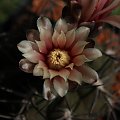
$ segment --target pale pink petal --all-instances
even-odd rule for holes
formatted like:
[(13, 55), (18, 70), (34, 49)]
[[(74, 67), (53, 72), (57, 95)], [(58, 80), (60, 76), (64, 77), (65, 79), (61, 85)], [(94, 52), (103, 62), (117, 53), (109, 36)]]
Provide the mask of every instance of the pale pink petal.
[(88, 43), (89, 42), (83, 41), (80, 41), (76, 42), (76, 43), (71, 50), (72, 57), (73, 56), (74, 56), (82, 53), (84, 48)]
[(65, 47), (68, 48), (71, 46), (75, 39), (75, 29), (73, 29), (69, 31), (66, 33), (66, 43)]
[(40, 40), (45, 42), (46, 46), (48, 49), (52, 49), (52, 31), (44, 29), (45, 28), (41, 28), (40, 35)]
[(43, 79), (45, 79), (50, 78), (50, 74), (48, 69), (49, 68), (45, 67), (43, 69)]
[(74, 66), (74, 63), (71, 63), (64, 68), (70, 68), (72, 70)]
[(109, 16), (98, 21), (101, 22), (105, 22), (110, 24), (116, 27), (120, 28), (120, 16), (118, 15), (112, 15), (114, 16)]
[(40, 60), (39, 61), (39, 65), (38, 63), (39, 67), (40, 68), (43, 70), (43, 79), (50, 78), (50, 74), (48, 69), (46, 63)]
[(82, 75), (78, 70), (74, 69), (70, 72), (70, 74), (68, 78), (69, 80), (79, 83), (77, 84), (81, 84), (82, 79)]
[(50, 21), (47, 17), (39, 17), (37, 21), (37, 26), (39, 30), (39, 32), (41, 32), (41, 28), (51, 31), (52, 31), (52, 25)]
[(87, 27), (81, 26), (83, 27), (79, 27), (76, 31), (76, 33), (75, 37), (76, 41), (80, 41), (78, 40), (82, 41), (86, 40), (90, 32), (90, 29)]
[(20, 52), (21, 50), (22, 53), (26, 53), (32, 50), (33, 50), (32, 46), (31, 42), (32, 44), (32, 42), (25, 40), (24, 40), (20, 42), (17, 46)]
[(59, 33), (61, 33), (62, 30), (65, 34), (67, 32), (68, 28), (67, 22), (63, 19), (59, 19), (56, 24), (55, 26), (55, 30)]
[(60, 71), (53, 70), (49, 70), (50, 75), (50, 79), (52, 79), (57, 76), (58, 76), (62, 77), (66, 82), (67, 80), (67, 79), (70, 73), (69, 70), (65, 69), (61, 69)]
[(66, 81), (61, 77), (55, 77), (53, 81), (53, 84), (55, 89), (58, 94), (62, 97), (67, 93), (68, 89), (68, 82), (64, 82)]
[(35, 64), (32, 63), (26, 59), (21, 59), (19, 63), (19, 66), (21, 70), (28, 73), (32, 73), (34, 68)]
[(51, 100), (55, 98), (55, 96), (51, 91), (51, 81), (48, 79), (47, 78), (44, 82), (43, 90), (44, 98), (47, 100)]
[(46, 53), (48, 52), (46, 46), (45, 42), (43, 41), (36, 41), (37, 44), (40, 52), (43, 53), (47, 54)]
[(44, 60), (44, 56), (36, 51), (35, 50), (33, 51), (28, 52), (22, 55), (31, 62), (34, 63), (38, 63), (40, 59), (41, 60)]
[(58, 42), (57, 41), (59, 34), (56, 30), (55, 30), (52, 37), (52, 41), (54, 46), (57, 47), (58, 47)]
[(84, 64), (85, 62), (90, 61), (84, 56), (86, 55), (79, 55), (73, 58), (73, 62), (76, 66), (80, 66)]
[(39, 66), (42, 68), (47, 67), (46, 63), (44, 61), (40, 60), (39, 61)]
[(63, 31), (62, 30), (60, 35), (59, 35), (57, 40), (59, 48), (62, 48), (60, 49), (64, 48), (66, 41), (66, 37)]
[(55, 70), (51, 70), (51, 68), (49, 71), (50, 75), (50, 79), (53, 79), (54, 77), (59, 76), (59, 72)]
[(66, 69), (61, 69), (59, 72), (59, 76), (61, 76), (66, 82), (70, 73), (70, 71)]
[(43, 70), (39, 65), (38, 63), (37, 66), (36, 64), (33, 71), (33, 75), (36, 76), (43, 76)]
[(97, 59), (97, 58), (102, 56), (102, 55), (101, 51), (95, 48), (87, 48), (86, 50), (85, 48), (82, 54), (84, 54), (89, 60), (93, 60)]
[(83, 79), (82, 80), (87, 83), (91, 84), (95, 82), (99, 79), (97, 72), (91, 68), (85, 65), (81, 66), (80, 66), (78, 70), (82, 73), (82, 77)]

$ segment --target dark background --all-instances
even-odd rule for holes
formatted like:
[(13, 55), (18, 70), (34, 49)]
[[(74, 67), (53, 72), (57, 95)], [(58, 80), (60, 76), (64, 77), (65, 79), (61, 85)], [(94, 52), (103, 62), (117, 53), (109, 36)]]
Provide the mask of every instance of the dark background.
[(29, 9), (32, 5), (32, 1), (30, 0), (20, 0), (22, 1), (16, 0), (11, 1), (3, 0), (2, 0), (0, 4), (0, 31), (0, 120), (9, 119), (13, 119), (23, 111), (24, 111), (24, 107), (22, 110), (23, 105), (26, 104), (26, 100), (30, 100), (29, 99), (33, 93), (34, 89), (38, 89), (41, 93), (42, 89), (42, 83), (39, 78), (31, 76), (33, 75), (31, 74), (27, 74), (23, 72), (19, 69), (19, 61), (22, 57), (20, 52), (18, 51), (17, 46), (17, 45), (21, 40), (26, 39), (26, 31), (29, 29), (37, 29), (36, 25), (36, 21), (38, 17), (38, 15), (34, 13)]

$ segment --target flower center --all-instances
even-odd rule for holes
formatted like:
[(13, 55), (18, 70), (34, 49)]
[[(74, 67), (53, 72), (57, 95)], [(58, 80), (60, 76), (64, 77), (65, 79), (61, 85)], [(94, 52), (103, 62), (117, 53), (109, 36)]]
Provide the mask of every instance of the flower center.
[(62, 50), (58, 49), (55, 49), (49, 53), (48, 58), (48, 63), (50, 68), (58, 70), (64, 67), (69, 64), (70, 58), (70, 56), (69, 56), (67, 51)]

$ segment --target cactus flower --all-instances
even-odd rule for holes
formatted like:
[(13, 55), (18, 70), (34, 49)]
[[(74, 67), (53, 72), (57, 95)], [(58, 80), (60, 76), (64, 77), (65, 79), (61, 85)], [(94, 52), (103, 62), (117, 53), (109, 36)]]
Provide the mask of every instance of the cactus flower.
[[(67, 15), (74, 17), (71, 19), (75, 19), (77, 18), (73, 18), (77, 15), (78, 16), (79, 14), (79, 17), (77, 17), (79, 24), (88, 22), (88, 23), (91, 22), (99, 23), (102, 22), (108, 23), (119, 28), (120, 28), (120, 15), (110, 15), (114, 9), (120, 6), (120, 0), (68, 0), (71, 7), (65, 7), (65, 9), (63, 11), (63, 16), (69, 16)], [(76, 10), (78, 12), (73, 12)]]
[(98, 49), (94, 48), (89, 48), (85, 46), (89, 43), (86, 41), (90, 31), (90, 29), (86, 27), (73, 28), (69, 28), (69, 26), (64, 19), (59, 19), (56, 24), (54, 28), (53, 28), (51, 23), (49, 19), (45, 17), (39, 17), (37, 21), (37, 25), (39, 32), (38, 34), (35, 30), (28, 34), (27, 36), (28, 40), (25, 40), (21, 41), (18, 45), (18, 49), (23, 53), (22, 56), (26, 57), (20, 61), (20, 68), (24, 71), (29, 73), (33, 73), (34, 76), (42, 76), (44, 80), (43, 90), (44, 98), (48, 100), (50, 100), (54, 98), (57, 94), (62, 97), (66, 94), (69, 88), (69, 81), (72, 81), (77, 83), (81, 85), (82, 82), (85, 82), (91, 84), (98, 80), (98, 75), (96, 71), (86, 65), (85, 63), (94, 60), (102, 55), (100, 51)]

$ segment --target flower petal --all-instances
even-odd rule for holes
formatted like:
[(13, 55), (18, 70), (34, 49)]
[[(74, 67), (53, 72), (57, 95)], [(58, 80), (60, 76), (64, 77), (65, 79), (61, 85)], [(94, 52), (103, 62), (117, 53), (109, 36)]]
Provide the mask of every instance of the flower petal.
[(82, 80), (87, 83), (91, 84), (97, 81), (99, 77), (98, 76), (97, 72), (91, 68), (85, 65), (81, 66), (80, 66), (78, 70), (82, 73), (82, 74), (83, 79)]
[(47, 100), (51, 100), (55, 98), (55, 96), (56, 95), (52, 94), (51, 89), (51, 83), (49, 79), (46, 79), (44, 82), (43, 90), (44, 98)]
[(22, 53), (26, 53), (34, 49), (32, 47), (32, 42), (25, 40), (24, 40), (20, 42), (17, 46), (20, 52), (21, 51)]
[(72, 57), (73, 56), (74, 56), (82, 53), (84, 48), (88, 43), (89, 42), (83, 41), (78, 41), (73, 47), (71, 50)]
[(97, 58), (102, 56), (102, 55), (101, 51), (95, 48), (86, 48), (88, 49), (84, 49), (83, 53), (89, 60), (93, 60), (97, 59)]
[(59, 34), (55, 29), (52, 37), (53, 46), (54, 45), (56, 47), (58, 47), (58, 42), (57, 41)]
[(28, 30), (26, 34), (27, 40), (34, 42), (35, 42), (35, 40), (39, 41), (40, 39), (39, 32), (37, 30), (31, 29), (32, 30)]
[(43, 69), (43, 79), (50, 78), (50, 74), (48, 69), (49, 68), (45, 67)]
[(26, 59), (21, 59), (19, 63), (19, 66), (21, 70), (28, 73), (32, 73), (35, 65)]
[(50, 76), (50, 80), (59, 75), (59, 72), (54, 70), (49, 69), (51, 70), (49, 70)]
[(41, 60), (45, 60), (44, 59), (43, 55), (34, 50), (32, 51), (30, 51), (22, 55), (31, 62), (34, 63), (38, 63), (40, 59)]
[(63, 69), (59, 71), (59, 75), (60, 77), (61, 75), (62, 79), (63, 77), (66, 82), (70, 73), (69, 70), (65, 69)]
[(53, 84), (55, 89), (58, 94), (62, 97), (67, 93), (68, 89), (68, 83), (66, 82), (65, 81), (62, 77), (55, 77), (53, 81)]
[(39, 60), (39, 65), (42, 69), (43, 68), (48, 66), (45, 64), (46, 63), (41, 60)]
[(74, 63), (71, 63), (64, 68), (70, 68), (72, 70), (74, 66)]
[(104, 7), (108, 2), (108, 0), (104, 0), (103, 2), (103, 0), (99, 0), (97, 4), (96, 10), (94, 12), (96, 13), (102, 10)]
[(82, 7), (83, 9), (82, 10), (82, 14), (81, 19), (85, 21), (88, 21), (89, 19), (92, 15), (96, 8), (96, 6), (99, 0), (81, 0)]
[(58, 44), (58, 45), (61, 49), (64, 48), (66, 41), (66, 37), (63, 31), (62, 30), (60, 35), (59, 35), (57, 40)]
[(42, 69), (41, 73), (43, 70), (43, 75), (42, 73), (43, 79), (45, 79), (50, 78), (50, 74), (46, 64), (44, 63), (46, 62), (44, 62), (40, 60), (39, 59), (39, 64), (38, 65), (40, 69)]
[(48, 49), (52, 49), (52, 31), (44, 29), (45, 28), (41, 28), (40, 36), (40, 40), (45, 42), (46, 46)]
[(80, 1), (80, 5), (81, 5), (83, 9), (82, 8), (82, 12), (81, 16), (82, 14), (81, 18), (82, 20), (87, 21), (88, 21), (91, 16), (95, 10), (96, 6), (98, 2), (98, 0), (78, 0)]
[(61, 33), (62, 30), (65, 34), (67, 32), (68, 28), (67, 22), (63, 19), (59, 19), (56, 24), (55, 26), (55, 30), (59, 33)]
[(40, 39), (43, 41), (45, 41), (46, 45), (47, 48), (51, 49), (52, 47), (52, 31), (53, 33), (52, 25), (48, 18), (44, 17), (40, 17), (39, 19), (38, 17), (37, 24), (38, 28), (40, 32)]
[(50, 70), (49, 71), (50, 75), (50, 79), (52, 79), (57, 76), (58, 76), (62, 77), (66, 82), (67, 80), (67, 79), (70, 73), (69, 70), (65, 69), (61, 69), (60, 71)]
[(101, 22), (105, 22), (110, 24), (116, 27), (120, 28), (120, 16), (118, 15), (112, 15), (114, 16), (109, 16), (98, 21)]
[(34, 68), (33, 73), (34, 76), (43, 76), (43, 70), (39, 65), (38, 63)]
[(44, 29), (51, 31), (52, 29), (52, 25), (50, 21), (47, 17), (39, 17), (37, 21), (37, 26), (39, 30), (39, 32), (41, 32), (41, 28)]
[(47, 54), (46, 53), (48, 52), (46, 46), (45, 42), (43, 41), (36, 41), (37, 44), (40, 52), (43, 53)]
[(85, 62), (90, 61), (84, 56), (86, 55), (79, 55), (73, 58), (73, 62), (76, 66), (80, 66), (84, 64)]
[(82, 79), (82, 75), (78, 70), (74, 69), (70, 72), (70, 74), (68, 78), (69, 80), (79, 83), (77, 84), (81, 84)]
[(83, 27), (79, 27), (76, 31), (76, 36), (75, 34), (76, 39), (75, 37), (76, 41), (80, 40), (80, 41), (84, 40), (82, 41), (86, 40), (90, 32), (90, 29), (87, 27), (81, 26)]
[(102, 10), (98, 12), (97, 11), (97, 15), (96, 13), (92, 18), (93, 19), (98, 16), (102, 15), (102, 14), (111, 12), (111, 11), (120, 5), (120, 0), (113, 0), (113, 2), (112, 3)]
[(69, 48), (71, 46), (75, 39), (75, 29), (73, 29), (69, 31), (66, 33), (66, 46), (64, 47)]

